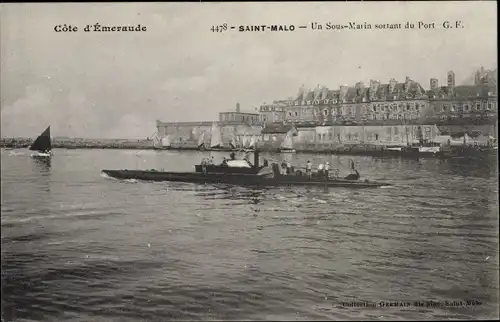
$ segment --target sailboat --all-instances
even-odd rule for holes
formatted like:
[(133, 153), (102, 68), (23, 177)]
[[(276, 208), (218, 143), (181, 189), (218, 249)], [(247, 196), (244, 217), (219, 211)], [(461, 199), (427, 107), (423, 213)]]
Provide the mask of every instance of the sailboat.
[(51, 138), (50, 133), (50, 125), (49, 125), (42, 134), (37, 137), (33, 143), (29, 148), (30, 151), (35, 151), (30, 155), (33, 157), (50, 157), (52, 154)]
[(233, 133), (231, 140), (230, 145), (232, 149), (236, 149), (236, 139)]
[(215, 123), (213, 123), (213, 124), (211, 132), (210, 151), (232, 151), (237, 150), (231, 147), (224, 147), (223, 145), (221, 131), (220, 127)]
[(247, 148), (248, 140), (247, 136), (245, 133), (244, 135), (241, 139), (241, 145), (242, 149), (243, 149)]
[(220, 129), (215, 122), (214, 124), (213, 122), (211, 133), (211, 137), (210, 148), (213, 149), (219, 149), (223, 147), (222, 139)]
[(293, 150), (293, 144), (291, 135), (288, 133), (287, 133), (280, 147), (279, 152), (284, 153), (294, 153), (296, 152), (294, 148)]
[(161, 140), (158, 134), (159, 133), (155, 133), (152, 139), (153, 141), (153, 149), (161, 149)]
[(198, 148), (201, 150), (205, 148), (204, 143), (205, 136), (205, 132), (202, 132), (198, 139)]
[(161, 144), (163, 149), (169, 149), (171, 146), (171, 140), (170, 135), (168, 135), (163, 138), (162, 137)]

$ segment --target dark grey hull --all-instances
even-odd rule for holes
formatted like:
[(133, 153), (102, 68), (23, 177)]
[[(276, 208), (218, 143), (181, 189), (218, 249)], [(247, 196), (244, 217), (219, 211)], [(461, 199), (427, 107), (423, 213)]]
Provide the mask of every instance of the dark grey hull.
[(160, 172), (152, 170), (102, 170), (102, 172), (111, 177), (119, 179), (132, 179), (150, 181), (171, 181), (175, 182), (206, 183), (220, 183), (251, 186), (259, 186), (263, 187), (270, 186), (287, 186), (291, 185), (304, 186), (336, 187), (357, 188), (373, 188), (391, 185), (386, 183), (365, 181), (339, 179), (333, 180), (334, 179), (327, 180), (323, 179), (309, 178), (305, 176), (284, 176), (276, 178), (250, 174), (225, 174), (211, 173), (205, 174), (193, 172)]

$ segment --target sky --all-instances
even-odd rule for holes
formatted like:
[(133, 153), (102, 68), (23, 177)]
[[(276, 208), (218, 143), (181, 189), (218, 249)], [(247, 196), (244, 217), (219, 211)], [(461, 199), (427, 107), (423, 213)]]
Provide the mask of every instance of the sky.
[[(22, 3), (0, 4), (0, 57), (1, 137), (36, 137), (50, 124), (52, 136), (96, 138), (145, 138), (155, 133), (155, 121), (217, 121), (219, 111), (233, 111), (238, 101), (243, 111), (253, 112), (263, 103), (295, 96), (301, 85), (311, 88), (322, 85), (335, 90), (342, 84), (354, 85), (358, 80), (368, 84), (371, 78), (386, 84), (391, 77), (403, 82), (406, 75), (428, 89), (430, 77), (438, 78), (441, 85), (446, 83), (446, 71), (453, 70), (459, 84), (481, 66), (490, 69), (497, 68), (497, 22), (495, 1), (428, 2), (374, 2), (348, 3), (336, 2), (166, 3)], [(345, 24), (352, 21), (371, 24), (417, 22), (436, 23), (436, 29), (384, 30), (310, 30), (311, 22)], [(229, 25), (294, 24), (295, 32), (212, 32), (210, 27), (225, 23)], [(86, 33), (82, 31), (86, 25), (97, 23), (104, 25), (144, 25), (147, 32)], [(80, 27), (79, 32), (57, 33), (53, 28), (61, 23)], [(462, 22), (464, 28), (447, 30), (441, 27), (444, 20)], [(297, 29), (298, 25), (307, 25), (309, 29)]]

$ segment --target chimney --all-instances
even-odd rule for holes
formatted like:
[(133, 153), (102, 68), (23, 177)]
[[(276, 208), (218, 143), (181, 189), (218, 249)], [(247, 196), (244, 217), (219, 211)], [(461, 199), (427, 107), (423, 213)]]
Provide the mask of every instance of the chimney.
[(379, 84), (380, 83), (374, 80), (370, 80), (370, 98), (374, 98), (378, 89)]
[(438, 79), (436, 78), (431, 78), (430, 81), (430, 89), (433, 90), (437, 89), (439, 85), (438, 84)]
[(356, 91), (356, 95), (358, 96), (363, 94), (364, 87), (364, 83), (363, 82), (359, 82), (355, 84)]
[(389, 92), (392, 94), (397, 83), (397, 81), (393, 78), (391, 78), (389, 82)]
[(328, 94), (329, 91), (327, 87), (323, 87), (322, 89), (321, 98), (323, 100), (327, 98)]
[(236, 107), (236, 112), (239, 113), (240, 113), (240, 106), (239, 102), (237, 102)]
[(447, 74), (447, 83), (448, 87), (454, 87), (455, 85), (455, 75), (453, 71), (449, 71)]
[(314, 100), (319, 99), (320, 99), (322, 90), (319, 84), (318, 84), (315, 90), (314, 91)]
[(344, 102), (347, 92), (348, 86), (344, 85), (340, 85), (340, 89), (339, 100), (340, 102)]
[(475, 73), (474, 81), (474, 85), (480, 85), (481, 83), (481, 74), (479, 70)]

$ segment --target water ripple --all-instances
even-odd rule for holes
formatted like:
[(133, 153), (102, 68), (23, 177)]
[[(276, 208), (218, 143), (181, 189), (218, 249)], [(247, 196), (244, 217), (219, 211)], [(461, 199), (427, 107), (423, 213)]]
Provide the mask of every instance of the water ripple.
[[(395, 187), (362, 191), (334, 188), (283, 187), (263, 189), (229, 186), (111, 180), (101, 175), (100, 170), (106, 168), (136, 168), (137, 157), (125, 151), (90, 150), (58, 150), (49, 165), (36, 162), (27, 155), (2, 153), (1, 241), (2, 245), (2, 318), (6, 321), (56, 320), (71, 321), (252, 320), (274, 319), (279, 320), (378, 320), (498, 318), (498, 175), (494, 166), (475, 165), (457, 161), (383, 159), (355, 157), (364, 177), (392, 182)], [(141, 155), (142, 167), (190, 171), (193, 160), (203, 157), (199, 152), (176, 153), (165, 151)], [(406, 308), (350, 307), (341, 303), (357, 301), (431, 301), (478, 300), (483, 304), (473, 307)], [(315, 155), (313, 160), (327, 159), (333, 164), (347, 164), (348, 157)], [(293, 162), (299, 164), (312, 156), (297, 154)]]

